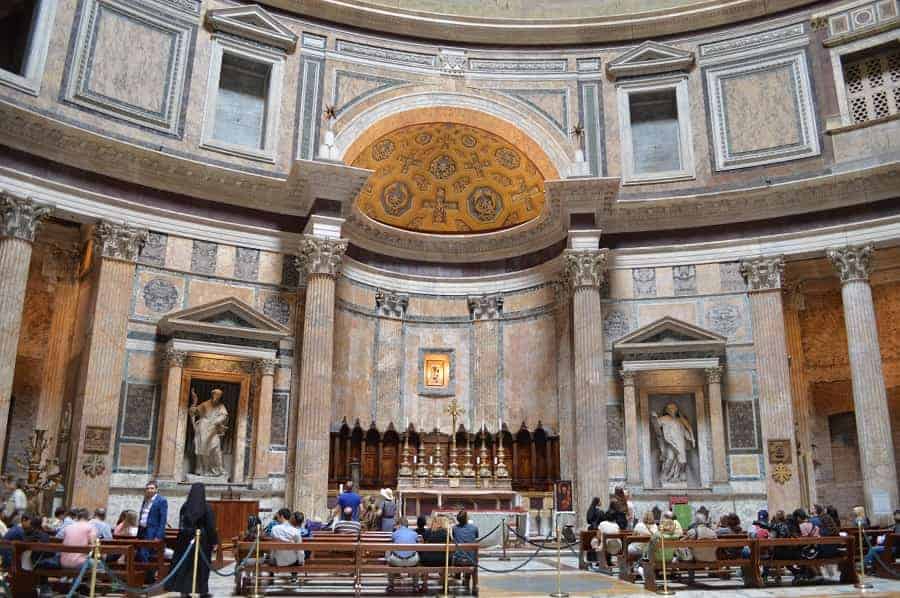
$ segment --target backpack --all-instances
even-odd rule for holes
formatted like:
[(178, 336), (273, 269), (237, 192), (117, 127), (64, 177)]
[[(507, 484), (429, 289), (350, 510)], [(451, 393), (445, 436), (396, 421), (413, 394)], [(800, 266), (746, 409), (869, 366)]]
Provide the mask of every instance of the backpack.
[(384, 501), (382, 505), (382, 518), (390, 519), (394, 519), (396, 515), (397, 509), (397, 504), (393, 501)]

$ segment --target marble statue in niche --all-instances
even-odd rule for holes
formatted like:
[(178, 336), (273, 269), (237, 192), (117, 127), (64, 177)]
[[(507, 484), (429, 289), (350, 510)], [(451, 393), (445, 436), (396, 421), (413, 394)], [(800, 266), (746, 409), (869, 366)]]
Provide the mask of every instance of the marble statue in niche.
[(191, 405), (189, 413), (194, 433), (194, 445), (195, 463), (192, 473), (203, 476), (220, 476), (224, 475), (222, 440), (228, 428), (228, 410), (222, 402), (223, 390), (216, 388), (211, 391), (209, 399), (201, 403), (195, 390), (191, 388)]
[(656, 435), (659, 451), (659, 471), (660, 481), (664, 483), (687, 483), (688, 451), (697, 446), (690, 422), (680, 411), (678, 406), (674, 403), (668, 403), (661, 414), (651, 413), (653, 429)]

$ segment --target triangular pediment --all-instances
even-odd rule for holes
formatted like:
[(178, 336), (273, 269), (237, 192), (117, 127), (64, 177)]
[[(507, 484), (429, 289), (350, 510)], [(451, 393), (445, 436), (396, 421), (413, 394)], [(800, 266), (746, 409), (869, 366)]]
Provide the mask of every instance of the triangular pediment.
[(694, 53), (657, 42), (647, 41), (621, 55), (607, 64), (607, 71), (612, 78), (682, 71), (687, 71), (694, 63)]
[(293, 52), (297, 42), (297, 35), (283, 25), (268, 12), (256, 4), (208, 11), (206, 15), (206, 22), (213, 31), (220, 31), (285, 50), (287, 52)]
[(216, 301), (168, 314), (158, 322), (161, 333), (172, 336), (183, 336), (245, 339), (272, 342), (277, 342), (291, 333), (289, 329), (235, 297), (228, 297)]
[(698, 357), (723, 355), (725, 350), (726, 338), (716, 333), (668, 316), (643, 327), (617, 340), (613, 345), (613, 350), (617, 357), (634, 357), (653, 358), (660, 355), (675, 354)]

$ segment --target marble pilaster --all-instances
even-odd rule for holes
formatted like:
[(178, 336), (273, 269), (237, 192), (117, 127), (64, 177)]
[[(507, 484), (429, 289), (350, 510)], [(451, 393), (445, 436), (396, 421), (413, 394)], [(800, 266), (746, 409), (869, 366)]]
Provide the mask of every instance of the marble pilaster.
[(403, 320), (409, 300), (409, 296), (379, 289), (375, 294), (376, 312), (379, 317), (376, 325), (375, 360), (376, 409), (374, 414), (377, 427), (383, 430), (391, 423), (399, 430), (403, 425), (403, 416), (401, 408), (401, 375), (403, 364)]
[[(801, 499), (794, 429), (793, 407), (781, 288), (784, 266), (783, 256), (768, 256), (743, 261), (740, 267), (748, 285), (759, 385), (759, 407), (765, 459), (768, 505), (770, 512), (782, 509), (789, 512), (801, 504)], [(776, 467), (769, 453), (769, 441), (787, 441), (789, 463)], [(785, 466), (789, 474), (784, 474)]]
[(568, 285), (561, 280), (554, 284), (556, 299), (556, 327), (558, 342), (557, 355), (558, 399), (558, 410), (560, 454), (560, 478), (566, 480), (573, 480), (575, 476), (575, 466), (576, 460), (574, 440), (575, 436), (572, 351), (571, 314), (571, 299)]
[(302, 242), (297, 262), (302, 275), (306, 281), (306, 299), (302, 349), (299, 356), (300, 381), (296, 430), (296, 458), (293, 485), (293, 508), (303, 511), (310, 518), (324, 518), (327, 511), (327, 496), (330, 421), (332, 410), (334, 335), (335, 281), (340, 272), (343, 255), (347, 247), (347, 241), (306, 236)]
[(503, 415), (499, 401), (500, 369), (500, 330), (499, 319), (502, 312), (503, 297), (498, 295), (469, 296), (468, 304), (473, 323), (474, 347), (473, 363), (474, 395), (477, 413), (476, 425), (483, 421), (491, 423), (499, 420)]
[(623, 382), (623, 393), (626, 453), (626, 480), (629, 486), (637, 486), (641, 484), (639, 437), (639, 426), (638, 422), (635, 372), (622, 370), (620, 374)]
[(268, 483), (269, 467), (269, 453), (271, 442), (272, 414), (272, 402), (275, 370), (278, 362), (273, 359), (264, 359), (254, 362), (254, 369), (259, 377), (258, 394), (254, 403), (253, 424), (254, 428), (252, 444), (252, 482), (254, 487), (264, 486)]
[(48, 253), (47, 258), (56, 261), (53, 309), (50, 326), (45, 365), (43, 369), (43, 381), (37, 403), (35, 428), (47, 430), (48, 444), (47, 455), (56, 455), (68, 376), (70, 371), (70, 353), (77, 316), (79, 296), (78, 273), (82, 253), (74, 245), (70, 247), (54, 247)]
[(607, 250), (566, 250), (564, 254), (567, 279), (573, 290), (574, 387), (575, 452), (577, 456), (575, 484), (576, 512), (583, 513), (593, 496), (599, 496), (604, 504), (608, 501), (609, 489), (608, 483), (607, 414), (606, 379), (604, 372), (604, 350), (602, 334), (602, 306), (599, 292), (606, 276)]
[[(67, 493), (68, 503), (91, 509), (106, 506), (109, 489), (115, 431), (119, 410), (121, 387), (125, 368), (127, 323), (131, 299), (136, 259), (147, 235), (147, 231), (120, 224), (101, 222), (94, 228), (93, 249), (96, 261), (94, 265), (94, 291), (90, 314), (90, 322), (82, 356), (81, 373), (75, 396), (71, 437), (71, 453)], [(109, 429), (110, 444), (104, 452), (98, 449), (85, 451), (85, 435), (89, 426)]]
[(727, 450), (724, 429), (724, 418), (721, 385), (723, 371), (721, 367), (705, 369), (708, 391), (708, 402), (710, 422), (710, 433), (712, 445), (712, 484), (728, 484), (728, 473), (726, 461)]
[(848, 344), (855, 417), (858, 435), (866, 509), (873, 523), (884, 524), (891, 520), (891, 514), (898, 502), (897, 475), (889, 412), (876, 319), (869, 277), (871, 270), (873, 249), (870, 244), (829, 249), (827, 255), (841, 279), (844, 316)]
[(804, 505), (816, 504), (818, 500), (812, 445), (812, 414), (808, 380), (806, 373), (799, 313), (805, 309), (804, 294), (795, 286), (786, 290), (785, 297), (785, 330), (790, 359), (790, 366), (792, 393), (794, 404), (795, 427), (800, 461), (802, 468), (800, 472), (801, 494)]
[(165, 369), (163, 391), (161, 401), (157, 465), (157, 477), (161, 480), (173, 480), (180, 481), (180, 477), (176, 477), (180, 458), (176, 447), (181, 444), (180, 440), (185, 432), (187, 422), (180, 422), (180, 407), (183, 372), (183, 368), (188, 356), (186, 352), (174, 350), (170, 347), (165, 351), (164, 358)]
[(0, 195), (0, 282), (0, 358), (0, 464), (4, 463), (7, 432), (14, 374), (26, 288), (32, 252), (32, 245), (39, 224), (50, 212), (49, 208), (37, 204), (29, 198), (22, 198), (4, 193)]

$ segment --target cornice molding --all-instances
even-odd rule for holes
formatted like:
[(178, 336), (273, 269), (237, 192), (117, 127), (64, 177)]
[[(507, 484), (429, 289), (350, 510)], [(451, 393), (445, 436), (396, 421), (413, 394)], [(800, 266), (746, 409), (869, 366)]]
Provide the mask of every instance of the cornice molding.
[(614, 79), (622, 77), (666, 73), (689, 70), (694, 64), (695, 60), (694, 53), (662, 43), (651, 41), (646, 41), (638, 46), (622, 54), (610, 62), (606, 66), (607, 73)]

